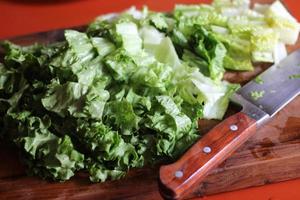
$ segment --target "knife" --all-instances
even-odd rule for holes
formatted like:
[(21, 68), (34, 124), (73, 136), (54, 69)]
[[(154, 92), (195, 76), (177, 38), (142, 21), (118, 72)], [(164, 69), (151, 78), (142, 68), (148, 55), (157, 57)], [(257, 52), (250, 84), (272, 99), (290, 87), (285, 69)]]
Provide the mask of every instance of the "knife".
[(269, 120), (287, 104), (300, 94), (300, 49), (288, 56), (278, 64), (271, 67), (260, 75), (262, 81), (259, 83), (253, 80), (248, 83), (241, 88), (232, 96), (231, 101), (242, 106), (242, 110), (223, 121), (207, 133), (197, 142), (176, 162), (168, 165), (161, 166), (159, 173), (159, 187), (161, 195), (167, 199), (182, 199), (207, 176), (210, 171), (218, 166), (246, 141), (255, 134), (257, 129)]

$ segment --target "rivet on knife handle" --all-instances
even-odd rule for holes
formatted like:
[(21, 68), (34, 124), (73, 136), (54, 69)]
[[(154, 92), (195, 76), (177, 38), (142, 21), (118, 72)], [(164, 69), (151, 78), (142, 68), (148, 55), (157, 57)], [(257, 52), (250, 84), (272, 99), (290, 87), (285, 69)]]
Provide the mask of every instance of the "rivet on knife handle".
[(255, 133), (256, 127), (256, 120), (248, 116), (244, 113), (240, 112), (228, 118), (218, 125), (208, 133), (191, 148), (175, 163), (163, 166), (160, 169), (160, 189), (163, 196), (169, 199), (182, 199), (187, 193), (191, 192), (191, 188), (200, 183), (206, 176), (210, 170), (216, 167), (224, 161), (233, 152), (250, 137)]

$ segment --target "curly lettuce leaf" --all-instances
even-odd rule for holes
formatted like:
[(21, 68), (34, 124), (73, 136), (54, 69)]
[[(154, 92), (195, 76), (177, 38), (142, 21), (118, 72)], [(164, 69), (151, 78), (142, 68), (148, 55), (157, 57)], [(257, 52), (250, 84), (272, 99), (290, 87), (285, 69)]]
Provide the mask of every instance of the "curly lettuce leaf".
[(104, 90), (102, 85), (95, 87), (89, 87), (85, 85), (79, 83), (69, 82), (62, 85), (58, 84), (57, 82), (53, 82), (49, 87), (48, 91), (45, 95), (41, 100), (42, 104), (47, 110), (55, 113), (63, 117), (70, 115), (76, 117), (85, 117), (96, 118), (101, 119), (104, 108), (106, 102), (109, 98), (109, 93), (105, 90)]
[(38, 174), (44, 178), (48, 178), (61, 181), (69, 180), (76, 172), (84, 167), (84, 155), (75, 150), (72, 141), (68, 135), (61, 137), (55, 135), (48, 130), (51, 125), (51, 121), (46, 116), (42, 119), (30, 115), (30, 113), (23, 113), (17, 114), (12, 114), (10, 115), (18, 126), (19, 131), (22, 131), (22, 135), (15, 138), (14, 141), (22, 151), (25, 157), (25, 164), (30, 168), (30, 172), (34, 174)]

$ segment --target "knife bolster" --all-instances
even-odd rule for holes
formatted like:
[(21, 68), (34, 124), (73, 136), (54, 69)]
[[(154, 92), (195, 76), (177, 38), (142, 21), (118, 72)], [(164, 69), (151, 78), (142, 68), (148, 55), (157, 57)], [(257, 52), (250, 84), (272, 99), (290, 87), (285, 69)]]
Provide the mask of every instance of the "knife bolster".
[(231, 101), (243, 107), (241, 112), (246, 114), (248, 116), (255, 120), (257, 124), (257, 127), (259, 127), (266, 122), (271, 118), (269, 114), (263, 111), (263, 110), (247, 100), (240, 95), (236, 93), (231, 97)]

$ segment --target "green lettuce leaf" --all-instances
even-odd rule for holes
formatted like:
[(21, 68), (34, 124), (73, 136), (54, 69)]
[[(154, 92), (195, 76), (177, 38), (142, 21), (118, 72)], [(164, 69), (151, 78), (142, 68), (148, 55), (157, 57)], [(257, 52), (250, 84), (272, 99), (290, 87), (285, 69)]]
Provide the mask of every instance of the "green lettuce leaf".
[(139, 35), (137, 26), (135, 23), (131, 22), (121, 22), (117, 24), (116, 25), (116, 33), (121, 36), (122, 40), (122, 45), (125, 50), (130, 54), (132, 55), (136, 54), (140, 52), (142, 48), (142, 41)]
[(109, 93), (103, 89), (103, 85), (96, 87), (94, 86), (89, 88), (85, 85), (79, 83), (69, 82), (62, 85), (58, 84), (57, 82), (53, 82), (49, 87), (48, 91), (45, 95), (41, 100), (43, 105), (47, 110), (55, 113), (63, 117), (70, 115), (76, 117), (85, 117), (96, 118), (101, 119), (104, 108), (106, 102), (109, 98)]
[(204, 105), (203, 108), (203, 118), (208, 119), (222, 119), (228, 106), (229, 101), (228, 97), (230, 97), (232, 93), (240, 87), (238, 85), (226, 83), (225, 81), (220, 82), (216, 82), (206, 77), (197, 70), (195, 69), (191, 69), (190, 73), (186, 74), (185, 76), (181, 78), (179, 82), (180, 86), (179, 93), (182, 98), (191, 105), (196, 104), (200, 104)]
[(12, 114), (10, 115), (18, 126), (19, 131), (22, 131), (22, 135), (14, 139), (14, 141), (21, 150), (23, 150), (25, 164), (30, 168), (30, 172), (34, 174), (38, 174), (44, 178), (49, 178), (55, 180), (64, 181), (70, 179), (74, 174), (78, 170), (84, 168), (84, 155), (75, 150), (71, 140), (68, 135), (62, 136), (64, 137), (59, 137), (50, 132), (49, 129), (51, 122), (47, 116), (42, 119), (30, 115), (30, 113), (24, 113), (17, 114)]

